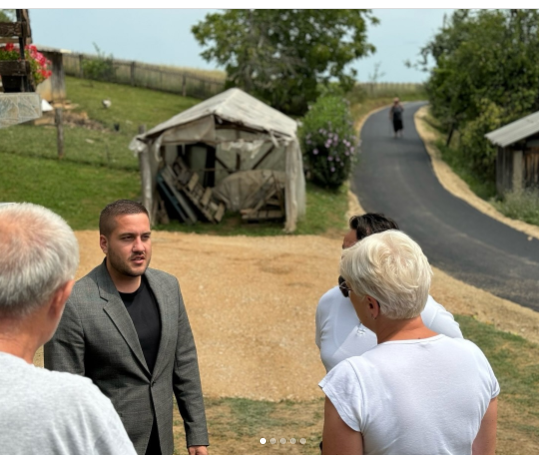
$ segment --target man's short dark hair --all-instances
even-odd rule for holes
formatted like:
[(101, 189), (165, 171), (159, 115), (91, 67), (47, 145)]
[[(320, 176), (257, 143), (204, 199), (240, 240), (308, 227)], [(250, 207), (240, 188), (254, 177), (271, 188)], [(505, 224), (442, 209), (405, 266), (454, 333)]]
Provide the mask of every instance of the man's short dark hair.
[(397, 223), (393, 220), (381, 214), (375, 213), (368, 213), (363, 215), (350, 218), (349, 223), (350, 229), (355, 230), (357, 240), (359, 241), (371, 234), (383, 232), (387, 230), (394, 229), (399, 230)]
[(142, 213), (146, 214), (150, 220), (150, 217), (148, 211), (141, 203), (125, 199), (121, 199), (111, 203), (104, 208), (100, 214), (99, 225), (100, 235), (103, 235), (107, 237), (112, 233), (116, 226), (116, 217), (124, 215), (129, 215)]

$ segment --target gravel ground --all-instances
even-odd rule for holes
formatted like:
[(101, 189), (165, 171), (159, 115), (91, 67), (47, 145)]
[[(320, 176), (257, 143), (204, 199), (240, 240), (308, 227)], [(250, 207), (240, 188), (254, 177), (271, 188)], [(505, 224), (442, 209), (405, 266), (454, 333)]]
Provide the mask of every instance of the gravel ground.
[[(152, 267), (169, 272), (179, 279), (198, 349), (204, 393), (212, 397), (243, 397), (255, 399), (278, 400), (282, 399), (307, 400), (323, 396), (316, 384), (325, 376), (314, 339), (314, 317), (318, 298), (336, 282), (342, 238), (339, 232), (331, 236), (225, 237), (154, 231), (153, 236), (153, 252)], [(434, 269), (435, 274), (431, 294), (449, 310), (455, 313), (474, 315), (480, 320), (539, 342), (539, 314), (455, 280), (439, 270)], [(103, 255), (98, 245), (98, 233), (94, 231), (80, 231), (76, 233), (80, 243), (81, 259), (78, 276), (83, 276), (102, 261)]]

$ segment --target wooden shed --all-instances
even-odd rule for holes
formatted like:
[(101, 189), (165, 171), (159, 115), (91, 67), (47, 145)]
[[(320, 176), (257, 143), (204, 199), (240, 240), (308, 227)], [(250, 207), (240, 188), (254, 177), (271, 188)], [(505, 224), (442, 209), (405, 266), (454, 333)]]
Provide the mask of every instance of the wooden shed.
[(490, 142), (498, 147), (496, 167), (496, 185), (498, 193), (502, 194), (508, 191), (516, 191), (526, 188), (539, 186), (539, 112), (536, 112), (484, 135)]

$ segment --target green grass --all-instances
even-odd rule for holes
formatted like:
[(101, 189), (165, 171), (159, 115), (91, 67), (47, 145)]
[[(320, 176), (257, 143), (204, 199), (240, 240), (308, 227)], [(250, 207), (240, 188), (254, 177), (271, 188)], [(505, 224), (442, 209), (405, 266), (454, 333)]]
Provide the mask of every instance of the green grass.
[[(68, 98), (74, 103), (80, 105), (74, 111), (85, 111), (91, 119), (96, 120), (111, 129), (114, 123), (120, 123), (120, 133), (127, 132), (130, 140), (133, 135), (137, 134), (139, 125), (145, 124), (148, 130), (200, 102), (196, 99), (127, 85), (86, 80), (72, 77), (66, 77), (66, 90)], [(112, 104), (108, 110), (101, 105), (103, 99), (110, 99)]]
[(32, 157), (24, 157), (0, 152), (0, 159), (3, 163), (0, 167), (0, 202), (32, 202), (49, 208), (63, 217), (73, 229), (97, 229), (100, 212), (107, 204), (116, 199), (123, 198), (136, 199), (139, 193), (140, 183), (138, 172), (121, 170), (107, 169), (100, 167), (83, 165), (76, 163)]
[[(287, 453), (320, 455), (319, 444), (322, 438), (322, 426), (324, 398), (305, 402), (297, 402), (286, 400), (278, 402), (261, 401), (242, 398), (231, 398), (211, 399), (205, 398), (206, 413), (210, 438), (210, 453), (218, 455), (226, 455), (234, 453), (243, 454), (249, 454), (271, 450), (283, 450)], [(174, 424), (175, 445), (177, 454), (184, 453), (185, 442), (181, 417), (175, 409)], [(264, 446), (259, 442), (262, 437), (268, 440)], [(278, 442), (282, 438), (286, 438), (286, 444), (282, 445)], [(295, 438), (297, 442), (293, 444), (289, 443), (291, 438)], [(276, 444), (271, 444), (271, 438), (276, 438)], [(304, 444), (299, 443), (302, 438), (306, 440)]]
[[(61, 161), (98, 166), (135, 171), (138, 170), (138, 160), (128, 148), (130, 137), (110, 131), (101, 131), (78, 127), (66, 126), (64, 128), (64, 157)], [(48, 126), (17, 125), (12, 127), (0, 129), (0, 153), (57, 161), (57, 134), (55, 126)]]
[(493, 203), (498, 210), (505, 215), (511, 218), (518, 219), (539, 226), (539, 189), (535, 188), (529, 188), (521, 191), (513, 191), (505, 193), (503, 199), (493, 201)]
[(537, 360), (539, 356), (539, 345), (530, 342), (519, 336), (497, 330), (493, 326), (479, 322), (470, 316), (456, 316), (465, 337), (471, 340), (480, 347), (488, 359), (500, 384), (501, 393), (499, 399), (511, 403), (517, 412), (518, 418), (510, 421), (502, 420), (497, 424), (507, 426), (536, 440), (539, 447), (539, 364)]
[(473, 171), (466, 156), (462, 154), (458, 148), (445, 146), (445, 141), (440, 139), (436, 141), (435, 145), (440, 150), (443, 159), (461, 179), (465, 181), (473, 192), (479, 197), (485, 200), (489, 201), (497, 195), (495, 182), (486, 180)]

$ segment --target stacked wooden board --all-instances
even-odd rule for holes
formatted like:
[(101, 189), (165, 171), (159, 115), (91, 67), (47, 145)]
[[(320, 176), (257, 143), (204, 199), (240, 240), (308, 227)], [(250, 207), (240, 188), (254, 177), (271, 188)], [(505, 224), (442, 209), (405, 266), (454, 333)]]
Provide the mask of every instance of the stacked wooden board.
[(157, 176), (157, 184), (162, 193), (164, 199), (169, 202), (180, 221), (190, 224), (194, 223), (201, 218), (212, 223), (217, 223), (221, 221), (225, 211), (225, 207), (223, 203), (218, 203), (212, 200), (212, 189), (201, 185), (199, 181), (199, 177), (197, 173), (189, 169), (179, 156), (172, 166), (166, 165), (161, 169)]

